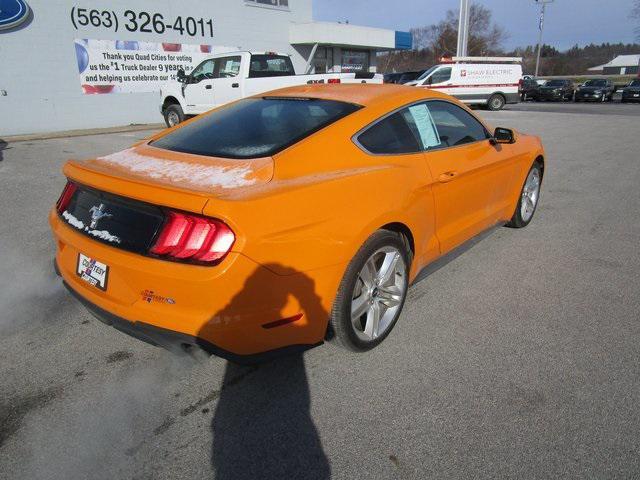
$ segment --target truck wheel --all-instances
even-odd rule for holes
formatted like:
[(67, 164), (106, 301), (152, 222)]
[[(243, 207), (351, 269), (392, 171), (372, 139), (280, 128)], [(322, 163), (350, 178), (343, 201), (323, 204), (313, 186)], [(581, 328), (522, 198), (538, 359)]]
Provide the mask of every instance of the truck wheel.
[(170, 128), (184, 121), (184, 114), (182, 109), (179, 104), (172, 104), (167, 107), (164, 112), (164, 116), (166, 125)]
[(497, 111), (502, 109), (506, 103), (505, 97), (500, 94), (494, 94), (488, 99), (487, 104), (488, 109), (492, 111)]

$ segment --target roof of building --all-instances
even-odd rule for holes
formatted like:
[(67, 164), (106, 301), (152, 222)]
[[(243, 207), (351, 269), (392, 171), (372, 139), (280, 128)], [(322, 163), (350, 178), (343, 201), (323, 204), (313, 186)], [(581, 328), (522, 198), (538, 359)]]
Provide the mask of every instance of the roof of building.
[(290, 27), (290, 43), (296, 45), (311, 45), (315, 44), (328, 45), (336, 45), (346, 47), (356, 47), (372, 48), (382, 50), (406, 50), (412, 48), (412, 37), (410, 32), (402, 32), (378, 28), (354, 25), (346, 23), (324, 22), (309, 22), (305, 23), (292, 23)]
[(592, 67), (587, 70), (591, 71), (599, 71), (609, 67), (634, 67), (640, 65), (640, 54), (634, 54), (632, 55), (619, 55), (609, 62), (605, 64), (597, 66)]

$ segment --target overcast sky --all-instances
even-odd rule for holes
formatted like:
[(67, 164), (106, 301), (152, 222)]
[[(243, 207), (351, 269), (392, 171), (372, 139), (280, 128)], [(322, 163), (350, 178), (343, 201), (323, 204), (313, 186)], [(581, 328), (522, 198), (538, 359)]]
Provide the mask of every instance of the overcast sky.
[[(547, 7), (544, 42), (564, 50), (575, 44), (583, 45), (588, 43), (619, 42), (630, 43), (634, 41), (634, 22), (628, 18), (634, 0), (557, 0)], [(315, 20), (334, 21), (343, 21), (348, 18), (349, 23), (405, 31), (412, 27), (433, 24), (443, 18), (447, 9), (458, 9), (460, 0), (313, 0)], [(507, 30), (509, 38), (505, 43), (506, 48), (536, 44), (538, 32), (538, 7), (533, 0), (469, 0), (472, 2), (484, 5), (492, 11), (496, 22)]]

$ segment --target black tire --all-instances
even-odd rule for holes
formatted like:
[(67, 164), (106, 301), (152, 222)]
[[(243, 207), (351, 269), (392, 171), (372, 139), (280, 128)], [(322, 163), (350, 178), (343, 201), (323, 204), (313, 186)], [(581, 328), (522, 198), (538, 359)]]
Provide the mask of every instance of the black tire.
[[(166, 125), (170, 128), (184, 121), (185, 116), (181, 107), (179, 104), (170, 104), (164, 111), (164, 117)], [(178, 121), (176, 124), (174, 121), (177, 116)]]
[[(364, 351), (372, 349), (383, 341), (393, 329), (402, 311), (408, 289), (408, 279), (411, 263), (412, 255), (407, 239), (401, 234), (387, 230), (378, 230), (365, 241), (349, 264), (338, 289), (331, 313), (328, 338), (341, 346), (353, 351)], [(359, 276), (365, 264), (373, 254), (383, 247), (395, 247), (402, 256), (407, 270), (404, 275), (404, 293), (395, 316), (385, 331), (374, 340), (366, 341), (358, 337), (351, 321), (351, 312), (352, 296)]]
[(521, 209), (523, 199), (523, 195), (522, 193), (525, 187), (526, 180), (534, 169), (538, 170), (539, 177), (541, 183), (543, 176), (543, 167), (540, 160), (536, 160), (533, 164), (528, 173), (524, 183), (521, 189), (517, 205), (514, 213), (510, 221), (506, 225), (507, 227), (514, 228), (524, 228), (529, 224), (534, 217), (539, 203), (539, 199), (536, 201), (533, 212), (528, 220), (523, 219)]
[(500, 94), (492, 94), (487, 101), (487, 106), (488, 110), (493, 111), (498, 111), (502, 109), (506, 105), (506, 100), (504, 96)]

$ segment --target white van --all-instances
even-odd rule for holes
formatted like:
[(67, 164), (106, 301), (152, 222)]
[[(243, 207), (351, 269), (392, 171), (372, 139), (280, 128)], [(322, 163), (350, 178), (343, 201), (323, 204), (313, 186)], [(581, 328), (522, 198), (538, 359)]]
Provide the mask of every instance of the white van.
[(520, 99), (518, 89), (522, 74), (521, 58), (515, 57), (453, 57), (452, 62), (433, 66), (414, 81), (406, 84), (424, 88), (434, 89), (453, 96), (467, 104), (483, 105), (492, 110), (500, 110), (508, 103), (518, 103)]

